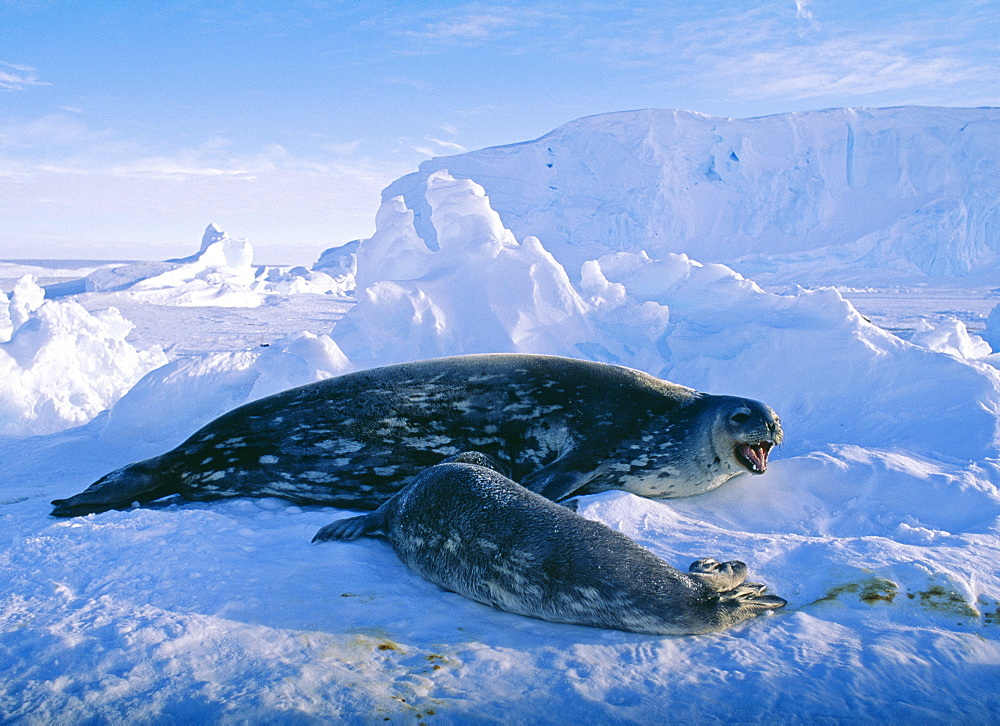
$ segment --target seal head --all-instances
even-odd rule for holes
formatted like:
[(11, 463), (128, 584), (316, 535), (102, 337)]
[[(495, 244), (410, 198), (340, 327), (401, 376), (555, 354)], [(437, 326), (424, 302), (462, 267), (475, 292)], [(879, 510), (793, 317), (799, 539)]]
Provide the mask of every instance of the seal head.
[(715, 406), (706, 415), (714, 418), (711, 424), (713, 435), (712, 445), (720, 459), (731, 449), (731, 455), (741, 467), (752, 474), (763, 474), (767, 468), (769, 453), (773, 447), (781, 443), (783, 435), (778, 417), (773, 410), (760, 402), (748, 399), (725, 396), (714, 396)]

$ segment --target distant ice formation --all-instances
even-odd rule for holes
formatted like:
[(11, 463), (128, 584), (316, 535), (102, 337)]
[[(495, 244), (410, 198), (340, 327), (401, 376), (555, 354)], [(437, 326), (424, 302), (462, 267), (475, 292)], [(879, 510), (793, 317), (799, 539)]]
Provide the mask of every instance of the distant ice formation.
[(499, 217), (518, 239), (536, 235), (575, 278), (584, 261), (619, 251), (646, 251), (653, 257), (682, 252), (705, 262), (723, 262), (758, 280), (826, 284), (867, 279), (877, 269), (879, 278), (976, 274), (1000, 263), (1000, 166), (995, 163), (1000, 142), (1000, 109), (897, 108), (893, 109), (839, 109), (747, 119), (727, 119), (680, 111), (650, 110), (607, 114), (573, 121), (536, 140), (425, 161), (417, 172), (397, 180), (382, 194), (385, 202), (397, 197), (414, 213), (413, 227), (432, 250), (437, 248), (436, 231), (424, 190), (429, 177), (445, 168), (457, 179), (471, 179), (483, 187)]
[(946, 353), (958, 357), (968, 359), (979, 359), (988, 356), (993, 352), (990, 345), (980, 336), (970, 333), (964, 323), (954, 318), (939, 323), (935, 325), (923, 320), (911, 337), (910, 342), (938, 352)]
[(323, 272), (336, 280), (340, 280), (348, 291), (352, 291), (354, 287), (357, 268), (357, 253), (361, 240), (354, 240), (343, 245), (325, 250), (313, 265), (312, 270), (318, 272)]
[(87, 277), (87, 290), (91, 292), (127, 291), (138, 299), (156, 304), (189, 306), (256, 307), (262, 304), (266, 295), (307, 293), (320, 294), (345, 294), (353, 288), (353, 276), (339, 271), (334, 276), (322, 269), (311, 270), (301, 267), (253, 266), (253, 246), (247, 240), (229, 237), (216, 224), (210, 224), (204, 233), (199, 252), (188, 257), (160, 262), (142, 262), (96, 271)]

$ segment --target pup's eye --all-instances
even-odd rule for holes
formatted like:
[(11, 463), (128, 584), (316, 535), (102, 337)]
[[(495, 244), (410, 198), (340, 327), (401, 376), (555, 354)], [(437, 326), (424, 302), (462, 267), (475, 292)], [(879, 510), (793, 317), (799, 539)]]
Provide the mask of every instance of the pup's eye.
[(730, 420), (734, 423), (739, 424), (746, 422), (749, 418), (749, 414), (742, 412), (733, 415)]

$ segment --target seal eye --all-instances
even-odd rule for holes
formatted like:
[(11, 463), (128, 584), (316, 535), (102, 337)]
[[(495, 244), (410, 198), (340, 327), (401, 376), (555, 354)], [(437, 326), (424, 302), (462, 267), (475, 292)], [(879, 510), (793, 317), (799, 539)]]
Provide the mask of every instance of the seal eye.
[(730, 421), (736, 424), (742, 424), (746, 422), (749, 418), (749, 414), (745, 412), (739, 412), (730, 417)]

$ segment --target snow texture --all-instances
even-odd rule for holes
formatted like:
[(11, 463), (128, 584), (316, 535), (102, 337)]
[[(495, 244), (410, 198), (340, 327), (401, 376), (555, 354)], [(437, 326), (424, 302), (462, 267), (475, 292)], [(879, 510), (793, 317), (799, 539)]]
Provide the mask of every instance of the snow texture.
[[(323, 255), (312, 271), (357, 281), (357, 304), (324, 335), (291, 330), (262, 348), (250, 325), (243, 350), (203, 347), (169, 360), (126, 342), (130, 326), (118, 313), (87, 313), (113, 295), (178, 341), (191, 331), (170, 328), (170, 310), (216, 294), (251, 265), (246, 246), (212, 237), (193, 258), (115, 273), (129, 284), (44, 303), (33, 282), (22, 281), (0, 308), (4, 406), (12, 411), (0, 447), (0, 720), (30, 723), (73, 722), (478, 723), (845, 722), (992, 723), (1000, 709), (1000, 374), (988, 349), (1000, 326), (992, 315), (981, 338), (960, 320), (909, 311), (928, 320), (905, 340), (867, 321), (838, 289), (790, 287), (778, 294), (711, 260), (755, 252), (783, 275), (822, 267), (785, 262), (787, 255), (814, 253), (820, 237), (855, 261), (861, 237), (923, 227), (947, 190), (961, 190), (968, 225), (961, 245), (936, 247), (948, 260), (921, 268), (925, 237), (893, 250), (893, 265), (866, 272), (888, 287), (903, 273), (926, 276), (994, 259), (986, 206), (997, 149), (982, 146), (996, 124), (994, 111), (900, 109), (889, 111), (834, 111), (737, 122), (658, 111), (575, 121), (537, 142), (437, 160), (387, 189), (373, 238)], [(704, 556), (747, 561), (751, 577), (790, 602), (786, 609), (711, 636), (655, 637), (544, 622), (497, 611), (435, 587), (404, 567), (383, 540), (309, 545), (317, 528), (349, 513), (268, 499), (182, 503), (61, 520), (49, 518), (48, 500), (74, 494), (111, 469), (168, 450), (217, 414), (272, 391), (371, 365), (486, 350), (554, 353), (629, 365), (704, 391), (758, 397), (779, 412), (787, 435), (764, 477), (740, 476), (705, 496), (656, 502), (614, 491), (579, 499), (578, 513), (619, 530), (677, 567)], [(78, 419), (60, 414), (36, 431), (16, 428), (42, 399), (79, 406)], [(205, 326), (244, 325), (239, 308), (210, 307)], [(714, 238), (677, 236), (707, 222), (707, 203), (720, 203)], [(253, 291), (256, 273), (239, 284), (265, 302), (299, 294), (293, 290)], [(304, 294), (320, 315), (330, 295)], [(101, 390), (87, 409), (81, 381)]]

